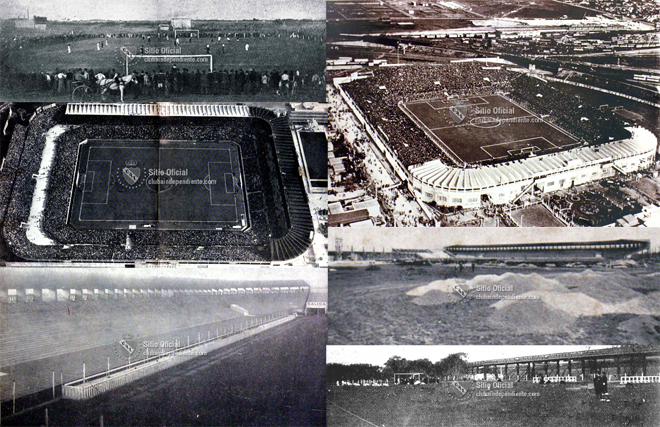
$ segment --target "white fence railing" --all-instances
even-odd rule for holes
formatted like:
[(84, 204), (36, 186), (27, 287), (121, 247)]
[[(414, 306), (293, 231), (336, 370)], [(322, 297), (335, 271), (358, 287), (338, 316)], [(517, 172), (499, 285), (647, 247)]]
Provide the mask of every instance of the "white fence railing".
[(127, 116), (162, 116), (205, 117), (209, 116), (214, 117), (250, 117), (249, 106), (241, 105), (211, 104), (188, 104), (162, 103), (140, 104), (84, 103), (68, 103), (66, 109), (66, 114), (71, 115), (104, 115)]
[[(573, 383), (577, 382), (577, 377), (575, 376), (547, 376), (549, 377), (544, 377), (544, 382), (548, 383), (559, 383), (563, 381), (564, 382), (569, 383), (569, 382)], [(532, 381), (534, 382), (532, 383), (539, 383), (540, 379), (539, 377), (534, 377)]]
[(85, 379), (81, 379), (65, 384), (62, 389), (62, 395), (64, 399), (81, 400), (88, 399), (154, 373), (171, 367), (189, 360), (197, 354), (205, 354), (294, 319), (296, 315), (286, 315), (272, 321), (248, 328), (243, 331), (210, 339), (200, 343), (180, 348), (162, 355), (138, 362), (129, 367), (124, 366), (107, 372), (100, 373)]
[(631, 384), (644, 383), (656, 383), (660, 382), (660, 376), (627, 376), (625, 375), (621, 377), (620, 382), (622, 384), (626, 384), (633, 383)]

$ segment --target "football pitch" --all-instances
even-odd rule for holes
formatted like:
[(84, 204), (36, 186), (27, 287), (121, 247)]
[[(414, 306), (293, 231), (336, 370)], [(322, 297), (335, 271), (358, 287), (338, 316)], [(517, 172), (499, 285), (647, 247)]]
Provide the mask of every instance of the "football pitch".
[(139, 37), (131, 38), (103, 38), (99, 37), (73, 41), (68, 43), (38, 45), (7, 51), (7, 63), (15, 72), (34, 73), (86, 68), (105, 73), (113, 69), (122, 74), (126, 73), (124, 49), (134, 55), (144, 54), (153, 56), (151, 63), (144, 59), (136, 58), (129, 61), (129, 71), (134, 72), (163, 70), (169, 72), (174, 64), (181, 69), (196, 70), (210, 72), (210, 61), (206, 58), (192, 58), (191, 55), (213, 55), (213, 69), (218, 70), (249, 70), (268, 71), (275, 69), (281, 72), (288, 69), (318, 72), (325, 66), (325, 46), (323, 42), (296, 38), (281, 38), (275, 37), (220, 40), (205, 38), (181, 37), (179, 46), (174, 44), (174, 39), (167, 40), (154, 37), (149, 42)]
[(244, 230), (249, 226), (241, 154), (238, 145), (228, 141), (214, 142), (178, 141), (86, 140), (79, 145), (77, 165), (70, 206), (68, 223), (78, 229), (154, 229), (177, 230), (214, 230), (231, 229)]
[(438, 99), (417, 101), (400, 104), (402, 109), (426, 134), (434, 142), (457, 162), (470, 164), (494, 161), (501, 161), (530, 153), (539, 154), (567, 149), (578, 144), (577, 138), (546, 121), (501, 95), (467, 97), (463, 99)]

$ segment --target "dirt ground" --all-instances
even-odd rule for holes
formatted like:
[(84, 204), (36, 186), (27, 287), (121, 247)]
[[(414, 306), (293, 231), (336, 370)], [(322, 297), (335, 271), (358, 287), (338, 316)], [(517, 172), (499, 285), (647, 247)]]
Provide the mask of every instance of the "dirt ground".
[(609, 385), (610, 402), (597, 400), (587, 384), (553, 384), (541, 385), (521, 382), (513, 383), (513, 389), (498, 391), (518, 393), (518, 395), (503, 397), (496, 395), (477, 396), (478, 390), (475, 383), (468, 387), (465, 395), (458, 394), (450, 383), (415, 386), (365, 387), (345, 387), (329, 386), (327, 397), (327, 423), (328, 427), (397, 426), (421, 427), (425, 426), (444, 427), (499, 427), (544, 427), (588, 427), (657, 426), (660, 421), (660, 384), (640, 384), (624, 386), (613, 383)]
[[(406, 295), (411, 290), (438, 280), (456, 278), (469, 280), (477, 276), (498, 276), (513, 273), (506, 293), (514, 295), (523, 293), (536, 284), (563, 275), (565, 281), (577, 281), (563, 285), (563, 293), (557, 293), (575, 305), (578, 297), (585, 301), (583, 293), (573, 289), (581, 285), (582, 276), (571, 277), (570, 273), (584, 273), (585, 268), (520, 268), (504, 266), (477, 266), (474, 271), (468, 266), (459, 271), (457, 265), (411, 266), (384, 265), (380, 270), (330, 268), (329, 274), (329, 317), (328, 341), (330, 345), (454, 344), (547, 345), (577, 345), (586, 343), (610, 345), (634, 342), (652, 344), (660, 344), (660, 329), (657, 316), (623, 313), (595, 315), (567, 314), (538, 300), (516, 301), (500, 310), (492, 306), (498, 299), (458, 298), (454, 294), (432, 291), (420, 297)], [(601, 285), (599, 277), (616, 277), (619, 282), (610, 286), (617, 289), (608, 304), (624, 303), (632, 291), (644, 303), (649, 302), (658, 282), (650, 269), (629, 269), (624, 272), (601, 269), (592, 275), (589, 294), (601, 299)]]

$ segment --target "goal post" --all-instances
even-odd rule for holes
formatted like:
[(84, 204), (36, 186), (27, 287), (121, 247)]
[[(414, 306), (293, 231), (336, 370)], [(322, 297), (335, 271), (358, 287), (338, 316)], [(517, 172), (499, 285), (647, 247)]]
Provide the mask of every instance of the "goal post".
[(181, 68), (206, 69), (210, 72), (213, 70), (213, 55), (209, 54), (199, 54), (197, 55), (137, 55), (125, 56), (125, 70), (128, 75), (129, 69), (133, 69), (137, 68), (142, 71), (146, 71), (157, 70), (158, 68), (171, 66), (175, 65)]
[(180, 37), (185, 38), (199, 38), (199, 31), (197, 28), (196, 30), (190, 29), (174, 29), (174, 37), (176, 38), (180, 36)]

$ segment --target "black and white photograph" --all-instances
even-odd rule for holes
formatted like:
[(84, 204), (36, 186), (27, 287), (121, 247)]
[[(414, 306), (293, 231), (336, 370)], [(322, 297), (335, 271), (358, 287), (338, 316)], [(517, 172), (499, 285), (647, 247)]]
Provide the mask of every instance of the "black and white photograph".
[(44, 266), (2, 266), (0, 350), (0, 391), (3, 425), (29, 426), (68, 425), (121, 425), (130, 426), (177, 425), (228, 425), (325, 426), (325, 368), (327, 272), (322, 268), (234, 265), (178, 268), (106, 267), (82, 263), (76, 265)]
[(64, 262), (81, 261), (131, 264), (164, 261), (205, 264), (230, 262), (321, 266), (327, 263), (326, 246), (327, 228), (325, 162), (327, 110), (323, 104), (272, 104), (268, 106), (240, 104), (135, 104), (73, 103), (42, 105), (5, 104), (0, 111), (3, 120), (1, 200), (2, 259), (6, 261)]
[(332, 145), (329, 149), (330, 196), (330, 223), (338, 226), (359, 225), (394, 226), (516, 227), (633, 226), (640, 224), (657, 228), (660, 220), (660, 202), (657, 158), (660, 98), (660, 36), (657, 30), (660, 8), (657, 1), (454, 0), (433, 2), (396, 0), (373, 1), (327, 1), (328, 99), (332, 106)]
[(204, 425), (325, 426), (325, 350), (327, 335), (327, 244), (326, 105), (308, 102), (268, 104), (158, 103), (149, 104), (95, 103), (42, 104), (4, 103), (0, 108), (2, 123), (2, 164), (0, 168), (0, 411), (2, 425)]
[(321, 0), (227, 0), (152, 0), (140, 2), (117, 0), (111, 2), (74, 0), (55, 2), (44, 0), (0, 0), (0, 99), (18, 101), (63, 102), (149, 102), (158, 101), (179, 102), (202, 101), (306, 101), (325, 102), (325, 2)]
[(637, 344), (660, 345), (660, 294), (658, 285), (660, 276), (660, 230), (648, 228), (575, 228), (569, 234), (558, 228), (508, 230), (494, 227), (476, 235), (471, 228), (331, 228), (329, 236), (329, 282), (328, 343), (332, 345), (576, 345), (586, 342), (593, 344)]
[(0, 0), (0, 426), (529, 427), (646, 427), (660, 423), (660, 0), (198, 0), (94, 1)]
[(577, 427), (609, 427), (657, 425), (660, 421), (658, 377), (660, 373), (660, 346), (627, 345), (623, 346), (590, 346), (582, 345), (548, 346), (475, 346), (328, 346), (327, 351), (327, 425), (332, 427), (393, 426), (473, 427), (548, 426)]

